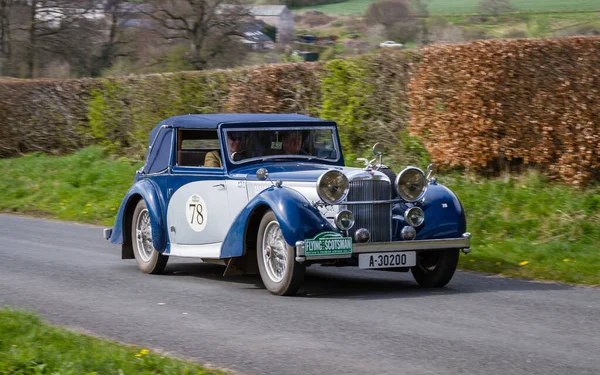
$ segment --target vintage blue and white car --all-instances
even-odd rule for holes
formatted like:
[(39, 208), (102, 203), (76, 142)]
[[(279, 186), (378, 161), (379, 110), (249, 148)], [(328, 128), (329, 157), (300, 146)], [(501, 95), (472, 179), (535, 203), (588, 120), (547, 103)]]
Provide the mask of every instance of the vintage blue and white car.
[(367, 161), (364, 169), (346, 167), (335, 122), (298, 115), (268, 114), (216, 114), (177, 116), (164, 120), (151, 132), (145, 165), (137, 171), (133, 185), (122, 201), (113, 228), (105, 229), (104, 236), (114, 244), (122, 245), (122, 259), (135, 259), (141, 272), (156, 274), (163, 271), (170, 256), (191, 257), (226, 266), (224, 274), (259, 273), (267, 289), (275, 295), (294, 295), (303, 282), (306, 266), (318, 264), (411, 272), (420, 286), (442, 287), (450, 281), (456, 269), (460, 251), (470, 252), (470, 239), (462, 206), (455, 194), (418, 168), (408, 166), (397, 175), (381, 163), (382, 147), (374, 145), (375, 160)]

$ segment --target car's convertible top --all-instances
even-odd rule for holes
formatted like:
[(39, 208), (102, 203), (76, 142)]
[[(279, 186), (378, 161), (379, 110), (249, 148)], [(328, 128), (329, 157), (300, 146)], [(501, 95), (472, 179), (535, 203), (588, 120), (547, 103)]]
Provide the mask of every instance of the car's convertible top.
[(267, 122), (271, 123), (276, 122), (320, 122), (325, 120), (310, 117), (302, 115), (290, 114), (200, 114), (192, 114), (188, 115), (176, 116), (163, 120), (158, 126), (158, 128), (164, 125), (168, 125), (177, 128), (202, 129), (216, 129), (221, 124), (245, 123), (252, 124)]

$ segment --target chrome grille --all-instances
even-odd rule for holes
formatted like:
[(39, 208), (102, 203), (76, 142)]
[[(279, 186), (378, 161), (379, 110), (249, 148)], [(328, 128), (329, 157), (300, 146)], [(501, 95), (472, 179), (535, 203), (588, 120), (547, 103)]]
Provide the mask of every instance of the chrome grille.
[[(391, 241), (391, 203), (385, 203), (383, 204), (368, 204), (348, 205), (346, 208), (353, 212), (355, 219), (355, 226), (349, 231), (352, 236), (358, 228), (365, 228), (369, 230), (371, 234), (371, 238), (369, 242), (384, 242)], [(388, 181), (370, 180), (360, 180), (356, 181), (351, 181), (347, 201), (351, 202), (360, 201), (387, 200), (391, 200), (391, 185)]]

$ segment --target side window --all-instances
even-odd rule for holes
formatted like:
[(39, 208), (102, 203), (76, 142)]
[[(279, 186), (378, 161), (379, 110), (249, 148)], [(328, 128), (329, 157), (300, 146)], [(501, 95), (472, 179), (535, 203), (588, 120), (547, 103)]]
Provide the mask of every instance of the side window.
[(220, 145), (218, 138), (218, 134), (216, 130), (194, 130), (178, 129), (177, 165), (182, 166), (202, 167), (213, 168), (222, 168)]

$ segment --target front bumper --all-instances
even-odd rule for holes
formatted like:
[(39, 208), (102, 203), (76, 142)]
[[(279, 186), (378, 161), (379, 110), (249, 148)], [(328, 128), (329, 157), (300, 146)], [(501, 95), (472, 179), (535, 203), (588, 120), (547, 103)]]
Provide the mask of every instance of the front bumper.
[(427, 240), (418, 240), (385, 242), (367, 243), (353, 243), (352, 254), (319, 256), (305, 256), (304, 247), (304, 241), (300, 241), (296, 242), (296, 261), (301, 263), (307, 260), (317, 260), (344, 259), (351, 258), (355, 255), (366, 253), (396, 252), (409, 251), (428, 251), (443, 250), (460, 249), (465, 253), (470, 253), (471, 235), (469, 232), (463, 234), (460, 238), (439, 239)]

